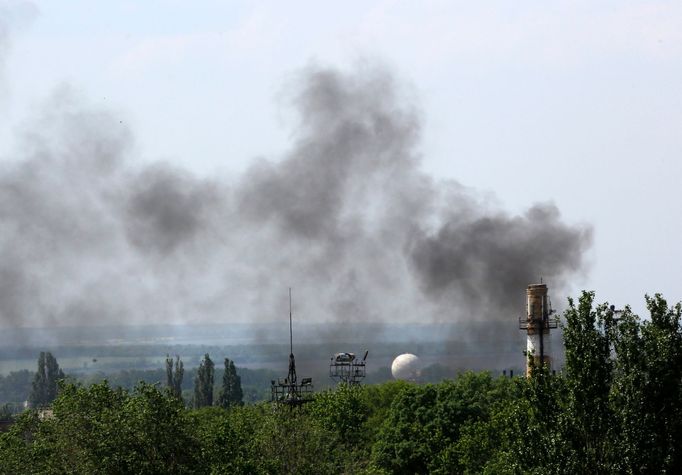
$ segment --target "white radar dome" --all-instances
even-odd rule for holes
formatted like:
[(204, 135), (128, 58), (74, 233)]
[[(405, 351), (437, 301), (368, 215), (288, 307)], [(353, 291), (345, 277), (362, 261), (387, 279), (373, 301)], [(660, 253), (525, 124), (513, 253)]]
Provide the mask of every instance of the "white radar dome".
[(394, 378), (400, 380), (414, 380), (418, 377), (421, 366), (418, 356), (408, 353), (404, 353), (395, 358), (391, 366), (391, 371)]

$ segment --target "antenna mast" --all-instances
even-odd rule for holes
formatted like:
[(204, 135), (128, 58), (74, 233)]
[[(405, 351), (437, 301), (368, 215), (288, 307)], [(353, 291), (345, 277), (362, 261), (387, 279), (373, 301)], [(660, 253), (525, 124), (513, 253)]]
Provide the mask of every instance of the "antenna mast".
[(283, 379), (271, 380), (271, 401), (277, 403), (282, 403), (290, 405), (299, 405), (311, 400), (311, 396), (313, 391), (312, 382), (312, 378), (303, 378), (299, 384), (297, 379), (295, 359), (293, 352), (292, 296), (292, 290), (289, 286), (289, 302), (290, 344), (289, 369), (287, 377)]

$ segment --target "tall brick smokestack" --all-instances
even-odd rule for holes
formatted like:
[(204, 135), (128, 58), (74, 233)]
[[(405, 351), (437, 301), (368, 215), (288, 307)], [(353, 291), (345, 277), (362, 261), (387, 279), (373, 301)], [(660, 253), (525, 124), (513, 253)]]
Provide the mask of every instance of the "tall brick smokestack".
[(527, 297), (527, 303), (526, 318), (520, 320), (520, 328), (527, 330), (527, 360), (526, 375), (529, 376), (533, 367), (538, 367), (545, 364), (551, 370), (553, 356), (550, 341), (550, 329), (558, 327), (556, 321), (549, 319), (553, 312), (548, 297), (548, 289), (547, 284), (529, 284), (526, 291)]

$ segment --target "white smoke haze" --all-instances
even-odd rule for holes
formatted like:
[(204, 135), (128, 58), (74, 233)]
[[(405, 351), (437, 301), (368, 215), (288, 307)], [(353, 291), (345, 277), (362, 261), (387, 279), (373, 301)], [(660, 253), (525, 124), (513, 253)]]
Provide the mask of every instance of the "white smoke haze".
[[(329, 332), (337, 334), (355, 323), (504, 320), (522, 312), (525, 286), (543, 276), (555, 294), (585, 267), (583, 257), (591, 242), (590, 226), (565, 224), (553, 204), (534, 204), (518, 217), (486, 204), (475, 192), (455, 182), (441, 182), (420, 171), (419, 143), (421, 123), (417, 105), (386, 68), (366, 62), (351, 71), (310, 65), (298, 74), (290, 95), (297, 118), (290, 148), (278, 157), (257, 160), (239, 177), (201, 177), (167, 163), (148, 164), (135, 155), (132, 131), (113, 112), (90, 107), (67, 88), (59, 89), (25, 130), (22, 145), (2, 161), (0, 172), (0, 315), (3, 326), (28, 326), (216, 322), (265, 322), (286, 315), (287, 287), (294, 287), (295, 314), (305, 321), (335, 321)], [(453, 157), (463, 167), (467, 157)]]
[[(38, 13), (38, 9), (33, 3), (20, 0), (9, 1), (5, 0), (0, 0), (0, 111), (4, 110), (7, 104), (7, 87), (5, 83), (6, 74), (5, 67), (6, 59), (10, 50), (12, 33), (21, 30), (31, 23)], [(0, 114), (0, 124), (3, 122), (2, 114)]]

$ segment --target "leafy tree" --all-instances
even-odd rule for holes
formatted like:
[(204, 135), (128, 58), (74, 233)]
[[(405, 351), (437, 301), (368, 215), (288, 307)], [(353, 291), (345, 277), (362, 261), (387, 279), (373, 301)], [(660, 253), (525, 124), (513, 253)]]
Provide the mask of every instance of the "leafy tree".
[(50, 404), (57, 397), (58, 381), (64, 379), (64, 374), (53, 355), (49, 352), (41, 352), (38, 361), (38, 370), (34, 378), (32, 385), (32, 390), (28, 400), (32, 407), (43, 407)]
[(322, 427), (318, 421), (308, 415), (306, 411), (283, 406), (275, 407), (261, 406), (261, 410), (267, 411), (267, 415), (262, 416), (260, 425), (254, 435), (254, 441), (258, 466), (266, 473), (307, 474), (313, 475), (324, 474), (353, 473), (353, 470), (346, 470), (346, 465), (351, 459), (336, 436), (331, 432)]
[[(573, 447), (565, 442), (565, 421), (563, 415), (568, 391), (565, 377), (552, 375), (547, 365), (531, 369), (531, 377), (518, 379), (520, 399), (516, 400), (511, 413), (507, 414), (507, 420), (516, 426), (516, 434), (507, 434), (511, 437), (504, 441), (506, 444), (505, 451), (519, 461), (517, 465), (522, 473), (564, 473), (569, 474), (576, 473), (574, 465), (580, 462), (571, 451)], [(582, 472), (578, 468), (577, 473)]]
[(249, 406), (245, 407), (234, 407), (229, 412), (220, 407), (208, 407), (191, 411), (189, 417), (202, 453), (202, 464), (197, 468), (197, 472), (216, 474), (228, 473), (233, 474), (246, 474), (275, 473), (270, 468), (270, 461), (263, 457), (260, 447), (261, 438), (257, 435), (267, 419), (272, 414), (268, 407), (258, 406)]
[(225, 357), (224, 363), (223, 384), (219, 399), (219, 405), (224, 408), (229, 408), (235, 406), (239, 406), (243, 405), (243, 394), (240, 377), (237, 373), (236, 368), (233, 361), (232, 361)]
[(376, 440), (378, 434), (389, 413), (394, 400), (405, 388), (409, 387), (413, 384), (402, 380), (397, 380), (381, 384), (363, 385), (361, 395), (363, 399), (363, 404), (368, 410), (367, 419), (364, 425), (365, 436), (371, 441)]
[(196, 408), (211, 406), (213, 402), (214, 370), (214, 364), (207, 353), (204, 357), (199, 366), (195, 380), (194, 400), (194, 404)]
[(679, 444), (682, 439), (682, 328), (680, 322), (682, 307), (679, 303), (671, 308), (659, 293), (652, 297), (646, 296), (647, 304), (651, 319), (643, 322), (627, 308), (615, 328), (614, 335), (614, 348), (617, 355), (612, 395), (617, 420), (616, 429), (619, 456), (613, 465), (617, 471), (628, 473), (682, 473), (682, 449)]
[(40, 419), (34, 411), (23, 413), (7, 433), (0, 435), (0, 473), (26, 473), (125, 474), (194, 473), (199, 463), (199, 448), (194, 438), (183, 404), (176, 398), (154, 386), (141, 384), (131, 393), (120, 389), (113, 389), (106, 382), (85, 388), (67, 384), (62, 385), (59, 396), (53, 403), (53, 417)]
[(317, 394), (308, 409), (312, 417), (319, 421), (322, 427), (338, 435), (340, 440), (344, 442), (353, 442), (362, 438), (363, 426), (368, 417), (369, 411), (366, 401), (362, 396), (363, 390), (360, 386), (341, 383), (335, 390), (328, 390)]
[(446, 381), (437, 385), (428, 384), (423, 386), (411, 385), (402, 390), (392, 403), (389, 413), (372, 449), (372, 462), (378, 468), (394, 473), (451, 473), (452, 469), (460, 464), (455, 442), (459, 439), (462, 428), (478, 420), (483, 420), (489, 417), (493, 403), (507, 397), (509, 381), (503, 378), (493, 380), (489, 373), (464, 373), (453, 381)]
[[(528, 427), (530, 407), (523, 398), (516, 394), (512, 399), (504, 398), (492, 405), (489, 418), (483, 418), (469, 421), (463, 425), (458, 439), (452, 451), (457, 460), (452, 470), (465, 474), (505, 474), (528, 473), (523, 452), (523, 448), (529, 439), (523, 436), (529, 434)], [(517, 388), (525, 385), (526, 381), (517, 379)], [(547, 441), (542, 439), (543, 444)]]
[(184, 366), (178, 355), (174, 363), (173, 359), (167, 354), (166, 363), (167, 386), (171, 394), (178, 398), (182, 399), (182, 384), (184, 373)]
[(577, 306), (569, 297), (569, 307), (564, 314), (566, 322), (563, 328), (566, 362), (565, 368), (566, 402), (562, 408), (552, 408), (553, 413), (562, 415), (563, 442), (571, 452), (570, 461), (575, 463), (574, 468), (569, 468), (569, 454), (563, 454), (562, 465), (569, 470), (584, 471), (586, 466), (591, 473), (604, 473), (608, 471), (610, 458), (614, 455), (611, 432), (613, 415), (609, 399), (612, 379), (613, 366), (608, 332), (613, 326), (613, 313), (605, 303), (594, 308), (594, 292), (583, 292)]
[[(295, 408), (258, 404), (240, 407), (231, 395), (239, 380), (233, 362), (226, 359), (220, 405), (231, 408), (211, 407), (187, 410), (174, 394), (143, 383), (131, 391), (111, 388), (106, 382), (85, 387), (62, 383), (50, 417), (26, 410), (8, 432), (0, 434), (0, 473), (237, 473), (261, 474), (274, 473), (404, 473), (465, 474), (682, 473), (682, 305), (669, 306), (659, 294), (646, 299), (651, 318), (640, 319), (628, 308), (618, 316), (607, 304), (595, 305), (593, 292), (585, 292), (576, 303), (569, 301), (563, 332), (566, 354), (565, 370), (555, 375), (546, 367), (534, 367), (529, 378), (493, 378), (487, 373), (463, 373), (454, 380), (424, 386), (400, 381), (359, 387), (343, 385), (317, 394), (309, 404)], [(198, 369), (190, 369), (184, 385), (195, 383), (195, 401), (198, 407), (212, 404), (214, 367), (207, 353)], [(163, 378), (165, 370), (117, 372), (117, 381), (127, 384), (140, 376), (155, 382)], [(183, 377), (175, 378), (180, 362), (167, 358), (166, 375), (170, 388)], [(266, 373), (244, 371), (240, 376), (254, 386), (264, 386)], [(45, 369), (52, 364), (46, 353), (42, 358)]]

